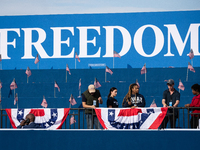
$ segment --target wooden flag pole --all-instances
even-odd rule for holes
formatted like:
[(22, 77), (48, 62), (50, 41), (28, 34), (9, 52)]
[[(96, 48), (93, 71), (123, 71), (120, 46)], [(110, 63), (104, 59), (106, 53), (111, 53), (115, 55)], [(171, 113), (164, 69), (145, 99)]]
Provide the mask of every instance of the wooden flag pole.
[(145, 83), (146, 81), (146, 70), (145, 72)]
[(76, 57), (75, 59), (75, 70), (76, 68)]
[(29, 78), (27, 74), (27, 76), (27, 82), (28, 84), (28, 80)]
[(106, 82), (106, 69), (105, 71), (105, 84)]
[(186, 81), (188, 81), (188, 75), (189, 69), (187, 68)]
[(114, 55), (113, 57), (113, 69), (114, 67)]
[(67, 69), (66, 71), (66, 84), (67, 82)]
[[(18, 101), (19, 101), (19, 96), (17, 100), (17, 109), (18, 109)], [(16, 93), (17, 94), (17, 93)], [(18, 96), (18, 95), (17, 95)]]

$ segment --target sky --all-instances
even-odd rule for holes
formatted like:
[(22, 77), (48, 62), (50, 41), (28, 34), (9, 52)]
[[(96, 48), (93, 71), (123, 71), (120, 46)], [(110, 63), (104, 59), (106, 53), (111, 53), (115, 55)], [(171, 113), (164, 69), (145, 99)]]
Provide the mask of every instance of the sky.
[(200, 0), (0, 0), (0, 16), (25, 15), (30, 15), (53, 14), (74, 14), (97, 13), (111, 13), (132, 12), (146, 12), (169, 11), (175, 11), (196, 10), (200, 10)]

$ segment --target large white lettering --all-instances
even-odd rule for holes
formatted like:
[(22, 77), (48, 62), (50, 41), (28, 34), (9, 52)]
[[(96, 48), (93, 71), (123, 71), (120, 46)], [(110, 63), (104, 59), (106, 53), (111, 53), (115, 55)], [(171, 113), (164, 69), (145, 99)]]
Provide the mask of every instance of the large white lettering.
[[(151, 57), (155, 56), (162, 50), (164, 43), (164, 37), (162, 31), (157, 27), (153, 25), (145, 25), (141, 27), (136, 31), (134, 38), (134, 45), (137, 52), (141, 55), (145, 57)], [(143, 33), (146, 28), (148, 28), (148, 27), (152, 28), (155, 34), (155, 47), (152, 53), (148, 55), (148, 54), (145, 53), (143, 48), (142, 41)]]
[(183, 52), (184, 49), (189, 36), (190, 34), (190, 46), (192, 50), (193, 48), (194, 55), (198, 55), (199, 56), (200, 54), (198, 50), (199, 48), (199, 28), (200, 24), (191, 24), (186, 35), (184, 42), (182, 40), (177, 28), (175, 24), (172, 24), (168, 25), (163, 25), (166, 26), (168, 29), (168, 53), (163, 56), (173, 56), (175, 55), (171, 53), (171, 42), (170, 38), (171, 36), (177, 48), (179, 55), (182, 56)]
[(123, 38), (123, 42), (122, 46), (123, 44), (121, 51), (119, 53), (120, 56), (122, 56), (126, 54), (129, 50), (131, 46), (131, 38), (130, 34), (124, 27), (118, 26), (103, 26), (106, 30), (106, 54), (102, 57), (113, 57), (114, 47), (114, 29), (118, 29), (121, 33)]
[[(47, 54), (42, 45), (41, 44), (45, 41), (46, 37), (46, 33), (43, 29), (39, 28), (22, 28), (22, 29), (24, 32), (24, 57), (23, 55), (22, 59), (33, 58), (35, 58), (32, 55), (32, 47), (33, 45), (39, 54), (41, 58), (50, 58)], [(36, 42), (32, 42), (32, 32), (35, 31), (38, 33), (38, 40)]]
[(74, 47), (72, 50), (70, 54), (63, 56), (61, 56), (61, 44), (68, 44), (66, 45), (70, 46), (70, 39), (68, 36), (67, 40), (63, 41), (61, 41), (61, 31), (64, 30), (69, 30), (72, 34), (73, 36), (74, 34), (74, 28), (72, 27), (52, 27), (51, 29), (53, 30), (54, 36), (54, 46), (53, 50), (54, 48), (54, 53), (52, 57), (53, 58), (73, 58), (74, 56)]
[(20, 30), (18, 28), (14, 28), (12, 29), (0, 29), (0, 36), (1, 34), (0, 45), (1, 55), (2, 59), (10, 59), (12, 58), (8, 57), (7, 50), (7, 46), (10, 45), (12, 45), (15, 49), (16, 45), (16, 39), (15, 39), (11, 42), (9, 42), (7, 41), (8, 37), (8, 32), (16, 32), (20, 38)]
[(95, 36), (92, 40), (88, 40), (87, 37), (88, 30), (96, 30), (100, 36), (100, 27), (76, 27), (79, 29), (80, 35), (79, 33), (80, 38), (80, 42), (79, 46), (80, 48), (79, 57), (82, 58), (100, 57), (101, 48), (100, 46), (98, 50), (95, 54), (91, 55), (88, 55), (87, 52), (88, 51), (87, 46), (88, 43), (92, 43), (95, 47), (96, 45), (96, 38)]

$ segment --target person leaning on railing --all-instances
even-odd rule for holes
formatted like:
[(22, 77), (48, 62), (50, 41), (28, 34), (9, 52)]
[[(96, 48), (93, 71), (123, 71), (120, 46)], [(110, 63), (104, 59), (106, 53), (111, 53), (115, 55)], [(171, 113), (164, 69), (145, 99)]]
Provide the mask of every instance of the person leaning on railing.
[[(200, 85), (196, 84), (193, 84), (195, 85), (191, 85), (193, 86), (191, 87), (193, 95), (195, 95), (192, 100), (191, 104), (185, 104), (185, 107), (200, 107)], [(193, 109), (192, 113), (199, 113), (199, 115), (195, 114), (191, 114), (191, 118), (190, 122), (191, 128), (197, 128), (198, 126), (198, 122), (200, 115), (200, 110), (194, 109)]]
[[(89, 108), (91, 109), (86, 109), (85, 111), (87, 123), (87, 127), (88, 129), (92, 129), (93, 127), (94, 124), (96, 129), (100, 129), (100, 125), (94, 110), (92, 109), (96, 109), (95, 108), (100, 106), (98, 105), (103, 103), (103, 101), (101, 97), (100, 91), (96, 89), (95, 88), (93, 84), (92, 84), (90, 85), (89, 85), (87, 90), (86, 91), (82, 93), (82, 104), (84, 108)], [(91, 121), (93, 120), (93, 122)], [(92, 118), (93, 116), (93, 119)]]
[(130, 85), (129, 88), (128, 92), (124, 98), (122, 103), (122, 107), (129, 107), (133, 108), (140, 107), (145, 107), (146, 104), (145, 99), (143, 95), (139, 94), (139, 86), (135, 83), (134, 83)]
[(174, 81), (173, 79), (169, 79), (167, 82), (168, 89), (163, 92), (163, 97), (162, 101), (163, 107), (168, 107), (168, 111), (167, 114), (162, 123), (161, 126), (162, 130), (164, 127), (165, 129), (169, 120), (170, 120), (170, 124), (171, 128), (175, 128), (176, 123), (176, 119), (178, 116), (178, 109), (173, 109), (176, 107), (177, 107), (180, 101), (180, 94), (174, 87)]

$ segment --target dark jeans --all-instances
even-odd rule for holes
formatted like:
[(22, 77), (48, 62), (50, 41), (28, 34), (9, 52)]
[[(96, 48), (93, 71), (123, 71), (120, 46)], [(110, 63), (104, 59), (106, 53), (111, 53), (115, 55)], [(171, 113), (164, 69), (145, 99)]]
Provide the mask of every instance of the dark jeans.
[(191, 128), (195, 128), (196, 129), (197, 128), (199, 123), (198, 124), (199, 120), (199, 117), (192, 116), (190, 122)]
[(171, 128), (175, 128), (176, 122), (176, 117), (173, 118), (173, 115), (166, 115), (161, 125), (161, 129), (167, 128), (166, 127), (169, 120), (170, 122), (170, 126)]
[(96, 115), (93, 116), (93, 123), (92, 120), (92, 114), (86, 114), (87, 125), (87, 129), (93, 129), (93, 124), (95, 127), (95, 129), (100, 129), (100, 124)]

